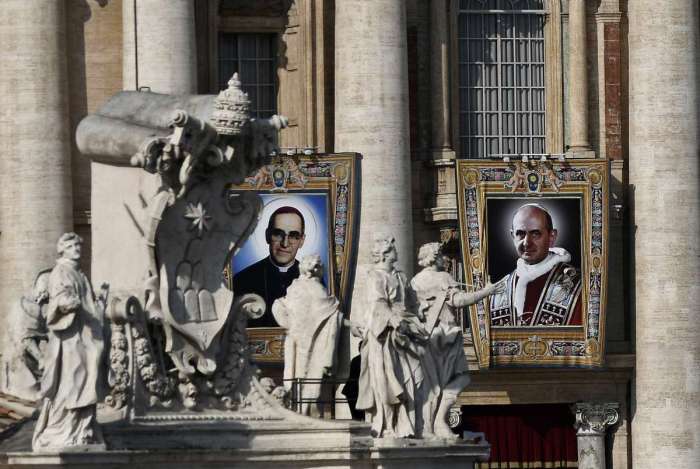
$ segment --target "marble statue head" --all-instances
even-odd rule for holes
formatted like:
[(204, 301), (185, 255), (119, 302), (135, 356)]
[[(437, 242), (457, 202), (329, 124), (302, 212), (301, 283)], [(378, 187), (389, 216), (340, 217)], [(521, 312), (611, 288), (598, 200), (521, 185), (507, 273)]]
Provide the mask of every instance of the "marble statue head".
[(299, 268), (301, 276), (321, 278), (323, 275), (323, 264), (319, 255), (315, 254), (311, 254), (303, 257), (300, 262)]
[(438, 242), (430, 242), (432, 243), (427, 243), (421, 246), (418, 253), (418, 264), (424, 268), (434, 266), (441, 268), (443, 264), (442, 245)]
[(397, 260), (397, 255), (394, 237), (386, 234), (379, 234), (375, 237), (372, 252), (372, 259), (375, 264), (386, 262), (389, 260), (393, 263)]
[(57, 243), (57, 253), (59, 257), (76, 261), (80, 259), (83, 240), (80, 236), (73, 232), (72, 232), (62, 234)]

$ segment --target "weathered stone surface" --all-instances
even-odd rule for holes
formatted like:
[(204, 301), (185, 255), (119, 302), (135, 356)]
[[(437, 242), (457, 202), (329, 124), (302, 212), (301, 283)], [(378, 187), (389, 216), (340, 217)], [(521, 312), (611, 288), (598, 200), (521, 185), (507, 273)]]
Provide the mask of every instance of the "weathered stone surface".
[(699, 86), (698, 52), (700, 45), (698, 3), (693, 0), (671, 0), (663, 4), (650, 0), (629, 1), (630, 120), (629, 137), (630, 183), (633, 187), (634, 223), (636, 326), (636, 374), (632, 428), (634, 467), (640, 469), (664, 467), (695, 468), (700, 466), (700, 297), (700, 249), (697, 239), (700, 228), (699, 113)]
[[(311, 421), (303, 430), (284, 424), (272, 426), (267, 421), (264, 427), (256, 422), (204, 424), (173, 422), (168, 424), (146, 425), (121, 430), (106, 428), (106, 438), (116, 448), (108, 452), (94, 452), (51, 454), (37, 454), (18, 452), (7, 454), (6, 461), (11, 467), (46, 468), (72, 464), (87, 468), (119, 467), (188, 468), (309, 468), (416, 469), (430, 467), (462, 468), (469, 467), (477, 460), (485, 460), (489, 453), (489, 445), (461, 444), (451, 445), (441, 441), (418, 445), (415, 440), (382, 441), (381, 446), (367, 437), (367, 425), (354, 422)], [(161, 449), (148, 449), (155, 440)]]
[(406, 25), (405, 1), (401, 0), (340, 0), (336, 2), (335, 33), (335, 150), (359, 152), (363, 156), (362, 167), (361, 219), (352, 316), (362, 309), (366, 273), (370, 267), (373, 232), (379, 227), (395, 235), (399, 254), (398, 269), (411, 274), (413, 268), (413, 231), (411, 202)]
[[(0, 24), (0, 59), (4, 65), (0, 78), (0, 94), (2, 101), (0, 108), (0, 141), (4, 142), (0, 163), (0, 288), (0, 310), (4, 315), (32, 282), (38, 270), (52, 267), (55, 257), (54, 243), (63, 232), (73, 230), (73, 212), (71, 180), (70, 139), (68, 115), (65, 22), (65, 2), (44, 2), (40, 0), (12, 0), (3, 3)], [(7, 329), (3, 327), (0, 335), (5, 336)]]
[[(125, 0), (122, 4), (123, 48), (123, 86), (125, 90), (133, 90), (145, 86), (154, 92), (176, 95), (196, 93), (196, 46), (194, 30), (194, 3), (188, 0), (149, 0), (145, 1)], [(139, 232), (134, 221), (140, 222), (143, 215), (141, 208), (143, 198), (148, 199), (158, 187), (158, 179), (150, 174), (125, 168), (106, 166), (98, 162), (93, 162), (91, 199), (92, 215), (92, 259), (91, 274), (97, 278), (111, 278), (112, 293), (126, 297), (131, 292), (140, 290), (144, 279), (133, 272), (146, 272), (145, 253)], [(128, 126), (114, 133), (126, 135), (132, 132), (134, 145), (140, 145), (145, 130)], [(95, 146), (112, 143), (111, 137), (103, 136), (94, 140)], [(150, 115), (166, 120), (171, 117), (170, 113), (156, 113)], [(144, 100), (144, 105), (148, 108), (148, 101)], [(190, 107), (182, 107), (188, 112)]]
[(177, 94), (193, 94), (197, 91), (196, 72), (195, 7), (192, 0), (124, 0), (122, 4), (124, 50), (123, 55), (123, 66), (124, 88), (134, 90), (144, 86), (155, 92)]

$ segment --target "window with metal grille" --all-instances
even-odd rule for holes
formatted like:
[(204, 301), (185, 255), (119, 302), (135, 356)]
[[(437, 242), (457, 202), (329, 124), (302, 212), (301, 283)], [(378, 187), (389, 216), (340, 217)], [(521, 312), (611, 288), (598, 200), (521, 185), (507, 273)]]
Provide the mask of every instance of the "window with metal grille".
[(238, 72), (243, 91), (247, 93), (251, 103), (251, 115), (258, 118), (271, 116), (277, 112), (276, 57), (276, 50), (277, 34), (249, 33), (220, 33), (219, 38), (218, 53), (219, 89), (227, 89), (227, 83), (234, 73)]
[(458, 18), (459, 90), (459, 129), (460, 157), (465, 158), (485, 158), (507, 154), (540, 154), (545, 152), (545, 53), (544, 36), (545, 12), (542, 0), (460, 0)]

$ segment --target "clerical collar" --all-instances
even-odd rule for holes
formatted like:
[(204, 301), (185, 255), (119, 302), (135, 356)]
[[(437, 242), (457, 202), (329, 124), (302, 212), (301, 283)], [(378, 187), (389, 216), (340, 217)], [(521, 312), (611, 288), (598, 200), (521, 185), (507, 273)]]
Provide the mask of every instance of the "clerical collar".
[(293, 261), (290, 265), (286, 266), (281, 266), (274, 262), (274, 261), (270, 255), (268, 258), (271, 264), (279, 270), (279, 272), (284, 273), (288, 272), (289, 269), (294, 266), (295, 262)]

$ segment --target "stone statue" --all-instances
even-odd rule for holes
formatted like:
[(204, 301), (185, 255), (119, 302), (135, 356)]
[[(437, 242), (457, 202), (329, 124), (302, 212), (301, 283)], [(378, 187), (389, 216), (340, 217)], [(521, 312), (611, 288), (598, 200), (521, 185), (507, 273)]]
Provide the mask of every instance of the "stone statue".
[(301, 408), (302, 414), (309, 416), (312, 406), (320, 396), (322, 379), (332, 374), (339, 331), (342, 324), (342, 314), (339, 308), (339, 301), (333, 296), (328, 294), (321, 281), (323, 274), (323, 266), (319, 255), (307, 255), (300, 262), (300, 277), (294, 280), (288, 288), (285, 297), (276, 300), (272, 307), (272, 313), (279, 324), (287, 330), (284, 348), (284, 371), (285, 387), (291, 388), (293, 379), (309, 380), (300, 384), (298, 397), (302, 403)]
[(389, 236), (380, 236), (375, 240), (372, 252), (374, 267), (368, 272), (367, 287), (367, 305), (363, 339), (360, 347), (361, 365), (359, 380), (359, 393), (356, 409), (365, 411), (366, 418), (371, 421), (372, 435), (376, 437), (395, 437), (404, 438), (417, 436), (416, 419), (416, 392), (423, 383), (423, 367), (421, 363), (422, 348), (428, 338), (428, 333), (416, 314), (412, 310), (413, 304), (405, 275), (394, 267), (397, 257), (394, 238)]
[(44, 371), (41, 384), (41, 409), (35, 429), (32, 444), (33, 451), (53, 451), (102, 444), (102, 436), (96, 421), (96, 405), (100, 398), (100, 378), (103, 350), (103, 317), (107, 286), (103, 285), (103, 297), (95, 299), (91, 284), (78, 265), (81, 255), (82, 240), (76, 233), (64, 233), (57, 242), (58, 260), (48, 279), (49, 302), (46, 311), (46, 325), (48, 329), (48, 342), (44, 356)]
[[(153, 194), (143, 194), (138, 204), (124, 205), (143, 241), (147, 263), (144, 301), (132, 319), (140, 323), (136, 364), (146, 388), (148, 407), (170, 404), (173, 392), (167, 378), (177, 378), (176, 392), (183, 407), (192, 410), (215, 404), (230, 410), (246, 403), (248, 382), (255, 373), (248, 365), (245, 326), (247, 316), (257, 314), (259, 298), (234, 294), (224, 279), (223, 270), (233, 254), (254, 230), (263, 200), (255, 193), (230, 194), (229, 185), (241, 182), (279, 150), (276, 134), (288, 124), (283, 115), (254, 120), (250, 116), (250, 101), (235, 73), (225, 90), (213, 96), (177, 96), (146, 92), (121, 92), (114, 96), (96, 113), (85, 118), (77, 128), (76, 141), (82, 153), (103, 164), (138, 167), (153, 175), (157, 188)], [(163, 348), (151, 345), (147, 322), (154, 323), (161, 332)], [(157, 354), (166, 353), (175, 370), (166, 370)], [(115, 372), (121, 369), (119, 354), (115, 354)]]
[(472, 293), (461, 291), (457, 282), (444, 269), (444, 260), (440, 243), (426, 243), (419, 249), (418, 258), (419, 265), (423, 268), (411, 281), (411, 287), (416, 296), (418, 315), (425, 324), (425, 328), (430, 337), (423, 358), (426, 378), (421, 393), (421, 412), (423, 427), (422, 434), (424, 438), (436, 437), (445, 438), (455, 438), (447, 423), (447, 418), (450, 408), (455, 402), (459, 393), (469, 382), (468, 367), (463, 348), (462, 328), (454, 310), (476, 303), (494, 292), (502, 290), (502, 285), (489, 283), (482, 289)]
[(11, 311), (9, 317), (8, 337), (12, 339), (7, 341), (4, 353), (3, 367), (4, 377), (2, 384), (4, 392), (33, 400), (38, 400), (39, 384), (43, 371), (43, 354), (47, 339), (46, 318), (46, 309), (48, 302), (48, 281), (51, 270), (41, 270), (35, 279), (30, 293), (21, 297), (19, 301)]

